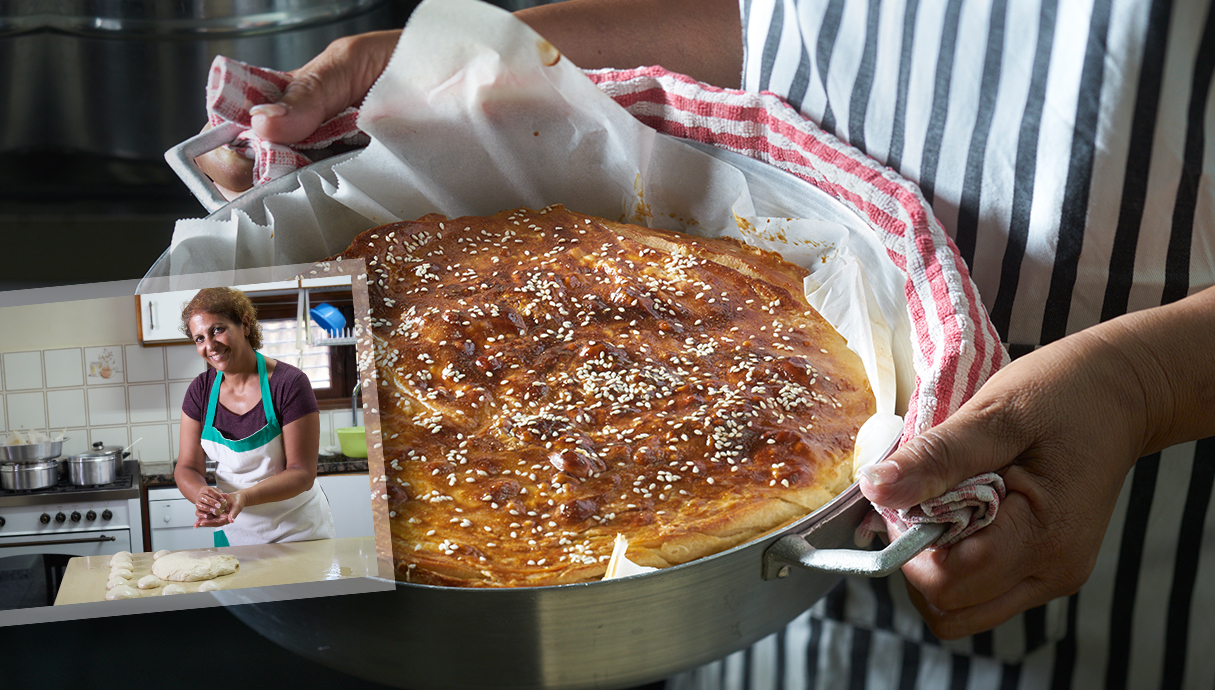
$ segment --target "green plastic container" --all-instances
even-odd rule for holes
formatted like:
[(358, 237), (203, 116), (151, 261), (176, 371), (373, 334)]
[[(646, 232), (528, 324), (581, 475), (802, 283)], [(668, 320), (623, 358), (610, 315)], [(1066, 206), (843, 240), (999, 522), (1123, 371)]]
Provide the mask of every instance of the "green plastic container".
[(336, 430), (341, 451), (344, 456), (358, 458), (365, 458), (368, 456), (367, 449), (367, 444), (364, 425), (354, 427), (340, 428)]

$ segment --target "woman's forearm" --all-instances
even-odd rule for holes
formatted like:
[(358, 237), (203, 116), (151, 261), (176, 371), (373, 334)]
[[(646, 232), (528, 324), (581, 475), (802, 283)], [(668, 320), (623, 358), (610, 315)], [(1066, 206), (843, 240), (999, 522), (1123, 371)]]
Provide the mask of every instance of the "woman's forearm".
[(575, 64), (584, 69), (615, 67), (628, 68), (645, 65), (658, 65), (713, 85), (734, 88), (740, 85), (743, 51), (739, 3), (735, 0), (567, 0), (522, 10), (515, 15), (543, 36)]
[(1142, 454), (1152, 453), (1178, 443), (1215, 436), (1215, 286), (1168, 305), (1132, 313), (1094, 327), (1091, 331), (1119, 347), (1128, 359), (1127, 375), (1135, 377), (1143, 392), (1147, 413)]
[(315, 468), (310, 472), (307, 468), (299, 467), (287, 467), (284, 471), (259, 482), (253, 486), (239, 491), (245, 497), (245, 506), (258, 505), (290, 499), (311, 488), (316, 476)]
[(174, 481), (176, 486), (186, 499), (194, 503), (198, 502), (198, 493), (207, 486), (205, 475), (187, 464), (179, 461), (174, 468)]

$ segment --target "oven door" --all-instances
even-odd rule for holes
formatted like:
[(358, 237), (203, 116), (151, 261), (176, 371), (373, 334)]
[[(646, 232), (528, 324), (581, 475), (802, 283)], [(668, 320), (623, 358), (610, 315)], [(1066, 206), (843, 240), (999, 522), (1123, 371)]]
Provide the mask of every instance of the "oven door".
[(126, 527), (114, 530), (95, 530), (53, 534), (33, 534), (6, 536), (0, 540), (0, 610), (53, 605), (69, 560), (74, 557), (110, 554), (123, 550), (131, 551), (131, 531)]
[(71, 557), (84, 556), (94, 556), (121, 551), (132, 551), (130, 531), (127, 527), (111, 530), (100, 530), (69, 532), (54, 534), (35, 534), (6, 536), (0, 540), (0, 559), (15, 556), (39, 554), (51, 554)]

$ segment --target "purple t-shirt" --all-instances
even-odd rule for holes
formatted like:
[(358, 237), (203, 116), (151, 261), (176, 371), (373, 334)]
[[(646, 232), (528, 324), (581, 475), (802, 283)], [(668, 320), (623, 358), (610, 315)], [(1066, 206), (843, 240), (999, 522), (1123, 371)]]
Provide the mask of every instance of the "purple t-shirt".
[[(302, 370), (278, 360), (269, 377), (271, 404), (282, 427), (310, 413), (320, 411), (309, 380)], [(267, 422), (261, 401), (243, 415), (233, 413), (217, 402), (213, 425), (226, 439), (235, 440), (247, 438), (265, 426)], [(205, 423), (206, 411), (212, 386), (216, 377), (216, 369), (208, 367), (207, 371), (195, 378), (186, 391), (182, 408), (182, 413), (201, 423)]]

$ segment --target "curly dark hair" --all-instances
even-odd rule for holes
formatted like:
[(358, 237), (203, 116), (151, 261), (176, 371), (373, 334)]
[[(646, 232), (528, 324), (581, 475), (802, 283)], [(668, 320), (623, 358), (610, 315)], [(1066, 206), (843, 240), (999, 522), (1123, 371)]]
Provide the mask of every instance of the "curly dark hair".
[(249, 341), (254, 350), (259, 350), (262, 346), (262, 338), (261, 329), (256, 317), (256, 308), (246, 294), (239, 290), (227, 287), (203, 288), (184, 307), (181, 314), (181, 330), (188, 338), (192, 338), (188, 323), (190, 318), (199, 313), (219, 314), (239, 325), (247, 318), (250, 328)]

